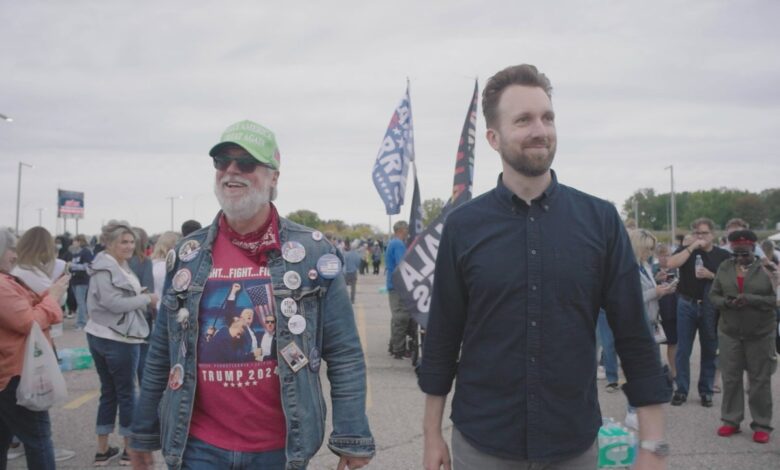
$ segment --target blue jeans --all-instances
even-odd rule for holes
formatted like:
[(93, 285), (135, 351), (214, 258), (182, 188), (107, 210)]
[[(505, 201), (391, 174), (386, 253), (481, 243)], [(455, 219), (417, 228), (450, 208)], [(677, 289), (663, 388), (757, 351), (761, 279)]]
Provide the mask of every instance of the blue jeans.
[(182, 470), (203, 470), (212, 469), (219, 470), (226, 469), (233, 470), (252, 469), (275, 470), (284, 470), (286, 462), (285, 449), (262, 452), (242, 452), (223, 450), (193, 437), (189, 435), (184, 452)]
[(689, 391), (690, 377), (690, 357), (695, 337), (698, 330), (701, 353), (700, 372), (698, 384), (698, 391), (700, 396), (711, 396), (713, 392), (713, 384), (716, 366), (717, 338), (714, 307), (707, 301), (700, 304), (680, 297), (678, 303), (677, 314), (678, 348), (675, 356), (677, 371), (676, 379), (677, 393), (687, 396)]
[(613, 334), (608, 324), (605, 311), (603, 309), (599, 311), (597, 323), (597, 337), (602, 349), (603, 364), (605, 369), (608, 383), (618, 383), (618, 363)]
[(139, 358), (139, 345), (126, 343), (102, 338), (87, 334), (87, 338), (89, 346), (101, 384), (101, 392), (96, 423), (96, 435), (108, 435), (114, 431), (117, 412), (117, 407), (119, 412), (119, 435), (128, 437), (131, 433), (131, 427), (136, 397), (136, 371)]
[(73, 291), (76, 298), (77, 306), (77, 314), (76, 327), (82, 328), (86, 325), (87, 321), (87, 296), (88, 284), (82, 285), (73, 285)]
[(143, 377), (143, 373), (145, 366), (146, 362), (146, 358), (149, 348), (149, 343), (143, 343), (139, 345), (139, 356), (137, 366), (137, 381), (140, 391), (140, 385), (141, 387)]
[(48, 411), (32, 411), (16, 404), (16, 393), (20, 378), (15, 375), (4, 390), (0, 392), (0, 469), (5, 469), (7, 465), (7, 455), (8, 449), (14, 435), (24, 444), (27, 468), (32, 469), (55, 469), (54, 453), (51, 435), (51, 425)]

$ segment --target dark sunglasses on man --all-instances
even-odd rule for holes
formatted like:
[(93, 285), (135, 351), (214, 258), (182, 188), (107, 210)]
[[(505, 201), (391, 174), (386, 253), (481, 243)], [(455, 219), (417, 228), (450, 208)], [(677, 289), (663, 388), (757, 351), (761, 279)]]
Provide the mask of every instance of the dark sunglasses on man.
[(733, 258), (737, 258), (744, 257), (746, 258), (751, 256), (753, 254), (749, 252), (743, 252), (735, 253), (737, 252), (731, 254), (732, 259)]
[(239, 171), (242, 173), (253, 173), (258, 166), (271, 168), (251, 157), (247, 157), (235, 158), (222, 155), (212, 157), (215, 169), (222, 171), (226, 171), (230, 166), (232, 162), (236, 163)]

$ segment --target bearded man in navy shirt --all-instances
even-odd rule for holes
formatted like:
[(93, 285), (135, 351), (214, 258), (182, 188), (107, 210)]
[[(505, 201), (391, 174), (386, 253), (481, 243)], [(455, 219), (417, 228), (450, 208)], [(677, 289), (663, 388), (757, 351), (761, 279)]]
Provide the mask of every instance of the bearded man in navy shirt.
[(454, 468), (524, 469), (529, 463), (544, 462), (546, 470), (596, 469), (598, 448), (596, 439), (601, 420), (596, 383), (596, 323), (600, 307), (606, 311), (627, 381), (623, 388), (630, 404), (638, 409), (640, 444), (635, 469), (664, 469), (669, 448), (664, 439), (663, 405), (671, 397), (671, 383), (661, 366), (657, 348), (645, 322), (638, 267), (622, 222), (613, 204), (558, 183), (555, 173), (551, 169), (557, 142), (550, 81), (532, 65), (519, 65), (503, 70), (490, 79), (482, 95), (488, 142), (501, 155), (503, 171), (494, 189), (458, 207), (447, 218), (437, 256), (431, 309), (418, 384), (426, 395), (424, 467), (428, 469), (450, 468), (449, 451), (442, 435), (441, 424), (446, 397), (456, 376), (451, 418), (454, 424), (452, 440)]

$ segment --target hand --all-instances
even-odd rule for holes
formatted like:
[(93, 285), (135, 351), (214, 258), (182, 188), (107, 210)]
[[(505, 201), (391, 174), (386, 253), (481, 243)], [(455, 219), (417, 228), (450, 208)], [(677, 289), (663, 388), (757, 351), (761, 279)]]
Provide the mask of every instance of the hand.
[(701, 279), (708, 279), (712, 280), (715, 277), (713, 273), (706, 268), (705, 267), (701, 267), (697, 269), (696, 268), (695, 274), (696, 278)]
[(367, 465), (370, 461), (372, 457), (364, 457), (346, 456), (342, 455), (337, 466), (337, 470), (342, 470), (349, 469), (349, 470), (361, 468)]
[(676, 288), (676, 284), (670, 284), (666, 283), (668, 284), (663, 284), (656, 286), (656, 294), (658, 298), (660, 298), (664, 296), (675, 292)]
[(148, 294), (150, 299), (149, 301), (149, 305), (156, 306), (159, 301), (159, 297), (157, 294), (153, 293), (152, 294)]
[(132, 466), (134, 470), (152, 470), (154, 467), (154, 458), (152, 452), (137, 451), (131, 449), (127, 449), (130, 457)]
[(665, 458), (660, 457), (645, 449), (640, 449), (638, 453), (637, 458), (632, 470), (666, 470), (667, 467)]
[(50, 287), (48, 291), (49, 295), (53, 298), (58, 305), (62, 297), (67, 291), (71, 276), (67, 274), (64, 274), (55, 281)]
[(261, 347), (260, 347), (253, 349), (253, 353), (255, 360), (256, 361), (261, 361), (263, 356)]
[(740, 308), (746, 306), (748, 302), (746, 296), (745, 298), (744, 294), (740, 294), (734, 299), (733, 304), (735, 307)]
[(689, 249), (691, 252), (697, 249), (700, 249), (704, 247), (706, 243), (704, 240), (700, 239), (696, 239), (690, 246), (689, 244)]
[(665, 281), (668, 277), (668, 273), (663, 268), (656, 273), (655, 278), (655, 279), (657, 283), (661, 283)]
[(448, 447), (440, 432), (439, 434), (432, 436), (425, 436), (424, 447), (424, 457), (423, 464), (424, 470), (440, 470), (442, 467), (446, 470), (451, 470), (451, 464), (449, 451)]

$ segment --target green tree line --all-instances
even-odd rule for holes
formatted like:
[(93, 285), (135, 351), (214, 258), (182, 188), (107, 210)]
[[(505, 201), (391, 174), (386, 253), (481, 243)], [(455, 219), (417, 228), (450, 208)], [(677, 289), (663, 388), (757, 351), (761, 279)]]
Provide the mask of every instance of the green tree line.
[[(700, 217), (707, 217), (713, 220), (722, 229), (728, 220), (735, 217), (742, 218), (750, 224), (751, 228), (769, 230), (773, 229), (780, 220), (780, 188), (768, 189), (758, 193), (725, 188), (703, 191), (675, 193), (677, 213), (677, 227), (685, 231), (692, 221)], [(670, 230), (671, 219), (670, 212), (670, 193), (656, 194), (653, 189), (647, 188), (638, 190), (623, 203), (622, 210), (626, 218), (634, 219), (634, 200), (638, 202), (638, 226), (654, 230)]]
[[(386, 237), (388, 234), (376, 227), (366, 223), (348, 224), (341, 220), (335, 219), (321, 219), (317, 213), (306, 209), (300, 209), (287, 214), (285, 217), (292, 221), (318, 230), (324, 233), (329, 233), (340, 239), (373, 239)], [(445, 204), (443, 200), (438, 198), (433, 198), (422, 201), (423, 211), (423, 224), (426, 226), (438, 216)]]

